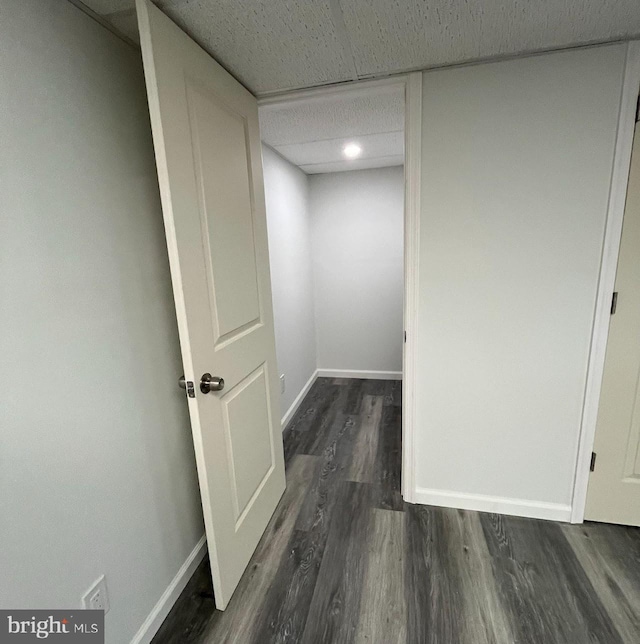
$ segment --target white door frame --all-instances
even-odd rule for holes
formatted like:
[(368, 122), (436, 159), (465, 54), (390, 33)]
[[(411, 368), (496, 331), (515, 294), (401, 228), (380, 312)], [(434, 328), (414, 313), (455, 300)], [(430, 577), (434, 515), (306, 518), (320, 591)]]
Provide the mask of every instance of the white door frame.
[(373, 90), (393, 86), (405, 87), (405, 157), (404, 174), (405, 178), (404, 253), (404, 329), (406, 333), (403, 355), (402, 446), (402, 495), (405, 501), (414, 502), (415, 482), (414, 436), (415, 418), (415, 358), (417, 354), (416, 339), (417, 335), (418, 259), (421, 170), (421, 150), (422, 72), (414, 72), (381, 79), (349, 82), (333, 85), (272, 95), (258, 99), (258, 107), (289, 105), (348, 93), (352, 95), (360, 93), (365, 94)]
[(594, 443), (609, 326), (611, 300), (614, 287), (620, 245), (638, 97), (640, 89), (640, 41), (630, 41), (627, 46), (620, 111), (616, 138), (606, 223), (595, 309), (579, 440), (571, 505), (571, 523), (582, 523), (584, 519), (591, 458)]

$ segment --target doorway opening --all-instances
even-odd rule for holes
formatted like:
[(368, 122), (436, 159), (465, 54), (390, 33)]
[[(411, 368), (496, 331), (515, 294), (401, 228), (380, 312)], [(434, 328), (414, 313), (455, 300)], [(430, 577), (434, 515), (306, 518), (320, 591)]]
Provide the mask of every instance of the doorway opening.
[(402, 381), (404, 326), (404, 211), (405, 189), (404, 165), (405, 83), (395, 82), (306, 92), (262, 101), (259, 109), (263, 162), (277, 359), (279, 369), (282, 423), (284, 429), (317, 379)]

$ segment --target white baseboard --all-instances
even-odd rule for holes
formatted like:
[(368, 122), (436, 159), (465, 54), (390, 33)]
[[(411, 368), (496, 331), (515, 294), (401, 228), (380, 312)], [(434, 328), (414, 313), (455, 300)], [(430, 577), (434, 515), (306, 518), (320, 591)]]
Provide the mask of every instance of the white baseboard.
[(206, 535), (203, 535), (158, 601), (132, 640), (130, 644), (149, 644), (159, 629), (168, 614), (205, 555), (207, 550)]
[(416, 488), (413, 502), (420, 504), (502, 514), (515, 516), (569, 522), (571, 517), (571, 506), (567, 505), (491, 496), (459, 493), (450, 491), (420, 488)]
[(347, 378), (366, 379), (399, 380), (402, 380), (402, 372), (390, 371), (377, 371), (355, 370), (329, 369), (317, 369), (317, 377)]
[(281, 420), (282, 430), (284, 430), (286, 426), (294, 415), (304, 398), (311, 388), (318, 376), (318, 372), (316, 369), (311, 376), (300, 392), (296, 397), (291, 405), (284, 415)]

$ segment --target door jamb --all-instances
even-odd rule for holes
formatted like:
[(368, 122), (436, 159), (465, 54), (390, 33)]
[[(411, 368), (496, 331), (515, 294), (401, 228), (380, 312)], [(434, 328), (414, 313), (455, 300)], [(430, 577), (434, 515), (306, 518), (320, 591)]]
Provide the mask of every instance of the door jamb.
[(581, 424), (574, 478), (570, 519), (572, 523), (582, 523), (584, 518), (590, 469), (591, 455), (594, 443), (609, 327), (611, 298), (614, 288), (621, 237), (637, 105), (640, 88), (640, 41), (629, 41), (627, 45), (620, 110), (616, 138), (600, 271), (595, 307)]
[(405, 337), (403, 357), (402, 424), (402, 461), (401, 484), (403, 498), (406, 502), (415, 503), (415, 471), (416, 383), (419, 295), (419, 256), (420, 234), (422, 134), (422, 72), (415, 72), (408, 75), (405, 87), (405, 219), (404, 242), (404, 319)]
[(406, 502), (415, 502), (415, 467), (414, 448), (416, 400), (415, 384), (416, 357), (417, 353), (419, 240), (422, 136), (422, 72), (413, 72), (380, 79), (350, 82), (266, 96), (257, 100), (259, 108), (292, 104), (304, 101), (313, 101), (347, 93), (352, 95), (360, 91), (364, 94), (371, 90), (403, 85), (405, 93), (405, 162), (404, 166), (405, 188), (404, 225), (404, 327), (406, 339), (403, 345), (402, 420), (402, 496)]

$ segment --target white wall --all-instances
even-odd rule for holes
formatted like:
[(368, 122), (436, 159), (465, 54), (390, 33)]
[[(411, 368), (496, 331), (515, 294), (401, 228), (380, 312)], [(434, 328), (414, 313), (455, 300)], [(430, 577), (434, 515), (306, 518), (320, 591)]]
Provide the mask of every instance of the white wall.
[(401, 373), (402, 368), (403, 316), (403, 254), (404, 180), (402, 167), (387, 168), (310, 176), (314, 275), (318, 357), (319, 369), (377, 371)]
[(286, 379), (286, 389), (282, 396), (282, 412), (288, 422), (306, 385), (318, 368), (322, 376), (329, 372), (363, 372), (358, 375), (400, 376), (402, 368), (403, 300), (403, 216), (404, 182), (403, 169), (399, 167), (308, 176), (268, 147), (263, 145), (263, 154), (278, 367)]
[(263, 161), (274, 314), (278, 371), (285, 376), (285, 391), (281, 395), (281, 412), (285, 415), (316, 370), (317, 366), (311, 252), (311, 228), (309, 206), (309, 188), (307, 175), (268, 147), (263, 145)]
[(58, 0), (0, 0), (0, 95), (0, 192), (2, 203), (0, 242), (0, 501), (2, 544), (0, 551), (0, 606), (16, 608), (79, 608), (82, 595), (100, 574), (105, 573), (112, 607), (106, 618), (107, 642), (129, 642), (204, 533), (186, 403), (177, 383), (181, 366), (140, 55), (69, 3)]
[(418, 497), (420, 501), (568, 518), (581, 416), (621, 92), (625, 46), (620, 44), (424, 73), (423, 96), (422, 213), (421, 217), (416, 452)]

